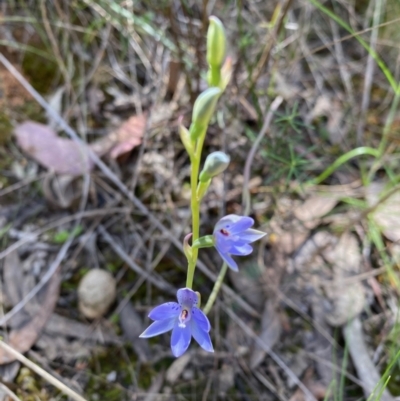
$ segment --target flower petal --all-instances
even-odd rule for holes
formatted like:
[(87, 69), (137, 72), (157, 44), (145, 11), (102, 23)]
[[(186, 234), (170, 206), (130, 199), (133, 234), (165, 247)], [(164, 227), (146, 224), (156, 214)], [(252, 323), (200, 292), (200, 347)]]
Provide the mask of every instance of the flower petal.
[(216, 248), (222, 258), (232, 270), (237, 271), (238, 271), (238, 266), (236, 262), (229, 256), (229, 254), (220, 250), (218, 244), (216, 244)]
[(266, 235), (266, 233), (258, 230), (252, 229), (248, 229), (240, 233), (240, 239), (246, 242), (249, 243), (256, 241), (260, 239)]
[(170, 331), (174, 327), (176, 320), (175, 318), (170, 318), (172, 319), (159, 320), (152, 323), (139, 337), (142, 338), (148, 338), (156, 336), (164, 333)]
[(190, 344), (191, 340), (191, 325), (187, 325), (182, 328), (177, 321), (173, 329), (171, 339), (171, 347), (173, 355), (177, 357), (181, 356), (188, 348)]
[(179, 304), (175, 302), (169, 302), (160, 305), (156, 307), (149, 313), (148, 317), (155, 321), (162, 320), (178, 317), (181, 311), (181, 308)]
[(208, 332), (202, 329), (196, 320), (193, 320), (191, 325), (192, 331), (192, 335), (198, 344), (205, 350), (209, 352), (214, 352), (213, 346)]
[(252, 246), (247, 244), (242, 244), (240, 245), (235, 245), (230, 248), (228, 252), (229, 254), (236, 255), (245, 256), (251, 254), (253, 250)]
[(178, 290), (177, 294), (177, 298), (180, 305), (183, 306), (191, 308), (196, 305), (197, 305), (198, 301), (198, 298), (196, 293), (192, 290), (188, 288), (183, 288)]
[(217, 245), (222, 252), (227, 252), (230, 247), (232, 246), (234, 241), (228, 236), (226, 236), (218, 231), (217, 230), (214, 234), (215, 244), (216, 247)]
[(192, 318), (200, 328), (204, 331), (209, 332), (211, 327), (210, 323), (207, 317), (204, 313), (204, 312), (199, 309), (195, 307), (192, 310)]
[(231, 227), (227, 228), (229, 231), (231, 235), (239, 234), (245, 230), (249, 229), (254, 224), (254, 220), (251, 218), (246, 216), (242, 216), (241, 218), (231, 225)]
[(214, 234), (219, 231), (223, 229), (228, 231), (230, 235), (238, 234), (245, 230), (249, 229), (254, 223), (254, 221), (252, 218), (245, 216), (240, 216), (232, 214), (224, 217), (218, 221), (214, 229)]
[(214, 230), (214, 234), (216, 231), (220, 231), (222, 229), (226, 229), (230, 228), (233, 224), (240, 220), (241, 216), (240, 216), (232, 214), (230, 215), (228, 215), (220, 219), (215, 226)]

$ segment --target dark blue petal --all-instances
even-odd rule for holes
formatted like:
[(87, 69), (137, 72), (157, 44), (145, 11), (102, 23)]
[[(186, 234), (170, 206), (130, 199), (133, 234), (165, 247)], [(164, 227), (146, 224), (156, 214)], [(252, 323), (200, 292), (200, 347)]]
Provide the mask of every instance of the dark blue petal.
[(173, 319), (168, 319), (156, 321), (151, 324), (139, 337), (144, 338), (148, 338), (156, 336), (164, 333), (170, 331), (174, 327), (176, 320), (175, 318), (171, 318)]
[(239, 245), (236, 245), (231, 247), (228, 252), (233, 255), (237, 255), (244, 256), (251, 254), (253, 250), (252, 246), (251, 246), (247, 244), (243, 244)]
[(177, 293), (177, 297), (178, 301), (181, 306), (189, 307), (190, 308), (194, 306), (198, 303), (198, 298), (196, 293), (192, 290), (188, 288), (181, 288), (183, 289), (179, 289)]
[(248, 229), (240, 233), (240, 239), (248, 243), (251, 243), (260, 239), (266, 235), (266, 233), (253, 229)]
[(191, 326), (192, 331), (192, 335), (199, 345), (205, 350), (209, 352), (214, 352), (213, 346), (208, 332), (202, 329), (197, 320), (193, 320)]
[(209, 332), (211, 327), (210, 324), (210, 323), (206, 315), (199, 309), (195, 307), (192, 310), (192, 318), (203, 331)]
[(175, 302), (169, 302), (160, 305), (156, 307), (150, 312), (148, 316), (153, 320), (163, 320), (178, 317), (181, 311), (181, 308), (179, 304)]
[(183, 327), (180, 327), (177, 321), (173, 329), (171, 339), (171, 347), (173, 355), (177, 357), (181, 356), (188, 348), (190, 344), (191, 340), (191, 325), (188, 324)]
[(230, 254), (220, 251), (218, 244), (216, 244), (216, 248), (222, 258), (232, 270), (237, 271), (238, 271), (238, 266), (236, 262), (228, 255)]

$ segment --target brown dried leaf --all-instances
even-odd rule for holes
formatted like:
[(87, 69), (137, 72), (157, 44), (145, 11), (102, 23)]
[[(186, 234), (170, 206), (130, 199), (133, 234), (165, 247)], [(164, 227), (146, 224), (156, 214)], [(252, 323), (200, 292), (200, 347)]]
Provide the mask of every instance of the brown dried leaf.
[[(8, 344), (21, 353), (27, 352), (35, 343), (39, 336), (43, 328), (46, 324), (53, 311), (59, 296), (59, 291), (61, 280), (60, 268), (59, 267), (47, 285), (42, 291), (46, 291), (44, 300), (37, 309), (36, 313), (30, 319), (30, 320), (17, 329), (13, 330), (10, 332)], [(0, 348), (0, 364), (8, 363), (14, 361), (15, 357), (9, 354), (4, 350)]]
[(45, 125), (30, 121), (27, 121), (17, 126), (14, 131), (18, 144), (22, 149), (26, 153), (40, 164), (57, 173), (62, 174), (80, 175), (89, 171), (93, 166), (93, 162), (87, 158), (84, 147), (68, 139), (58, 137), (52, 129)]
[(123, 123), (117, 130), (112, 132), (108, 135), (90, 145), (91, 149), (100, 156), (102, 156), (109, 153), (110, 157), (114, 159), (122, 155), (131, 151), (135, 147), (141, 144), (147, 121), (147, 115), (139, 115), (131, 117)]

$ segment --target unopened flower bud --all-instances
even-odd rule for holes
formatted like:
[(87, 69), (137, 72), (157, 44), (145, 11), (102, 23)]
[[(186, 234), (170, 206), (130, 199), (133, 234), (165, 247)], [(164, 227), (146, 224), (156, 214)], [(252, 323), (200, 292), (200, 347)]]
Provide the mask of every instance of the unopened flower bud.
[(209, 26), (207, 34), (207, 61), (211, 66), (220, 67), (224, 61), (226, 48), (226, 39), (224, 27), (221, 21), (215, 16), (211, 16), (209, 19)]
[(199, 95), (195, 102), (193, 109), (192, 120), (192, 124), (190, 130), (191, 139), (196, 140), (201, 133), (206, 129), (213, 114), (219, 97), (221, 93), (220, 89), (216, 87), (212, 87), (207, 89)]
[(199, 238), (195, 241), (193, 243), (193, 247), (194, 249), (207, 248), (215, 246), (215, 243), (213, 235), (208, 235)]
[(228, 166), (230, 161), (230, 157), (225, 153), (220, 151), (216, 151), (208, 155), (204, 164), (203, 170), (201, 172), (199, 178), (201, 182), (206, 182), (217, 175), (223, 172)]
[(192, 236), (192, 233), (190, 233), (186, 235), (183, 242), (183, 247), (184, 253), (188, 261), (190, 261), (192, 258), (192, 248), (189, 244), (189, 241)]
[(190, 134), (186, 127), (183, 126), (180, 120), (179, 123), (179, 134), (182, 142), (186, 150), (190, 156), (193, 154), (193, 142), (191, 141)]

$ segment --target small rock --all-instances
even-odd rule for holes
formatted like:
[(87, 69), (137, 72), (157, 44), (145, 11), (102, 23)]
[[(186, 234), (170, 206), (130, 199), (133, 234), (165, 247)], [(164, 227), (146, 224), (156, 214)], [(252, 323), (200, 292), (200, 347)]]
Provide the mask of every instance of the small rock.
[(81, 280), (78, 287), (79, 310), (89, 319), (97, 319), (104, 315), (114, 301), (116, 296), (116, 282), (113, 276), (107, 271), (100, 269), (93, 269), (86, 274)]

